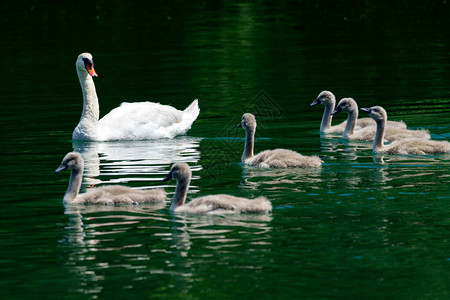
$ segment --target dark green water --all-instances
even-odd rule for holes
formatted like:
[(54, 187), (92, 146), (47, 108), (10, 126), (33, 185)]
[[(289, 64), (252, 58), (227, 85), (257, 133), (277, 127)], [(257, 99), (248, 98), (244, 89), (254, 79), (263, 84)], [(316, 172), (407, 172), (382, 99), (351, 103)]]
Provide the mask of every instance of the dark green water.
[[(449, 4), (444, 1), (411, 1), (394, 4), (345, 1), (274, 2), (197, 2), (171, 1), (140, 5), (118, 1), (49, 3), (3, 1), (0, 5), (1, 68), (0, 83), (2, 137), (0, 170), (1, 174), (0, 294), (2, 299), (88, 299), (159, 298), (376, 299), (450, 299), (450, 156), (373, 156), (370, 143), (344, 142), (337, 136), (320, 136), (318, 130), (323, 107), (309, 107), (319, 92), (328, 88), (339, 98), (354, 97), (361, 106), (383, 105), (392, 119), (403, 119), (411, 128), (427, 128), (435, 139), (450, 140), (450, 37)], [(66, 153), (75, 149), (88, 158), (84, 184), (121, 183), (137, 188), (164, 187), (172, 196), (174, 183), (163, 185), (159, 182), (174, 161), (186, 161), (192, 166), (194, 175), (190, 196), (222, 193), (250, 197), (264, 195), (273, 202), (273, 212), (267, 215), (211, 216), (189, 216), (169, 214), (168, 205), (122, 207), (66, 207), (61, 203), (70, 174), (52, 174)], [(95, 79), (102, 116), (123, 101), (157, 101), (182, 109), (198, 97), (202, 113), (187, 136), (172, 140), (113, 143), (78, 143), (71, 141), (72, 131), (80, 118), (82, 98), (74, 66), (77, 55), (85, 51), (92, 52), (99, 77)], [(235, 128), (244, 112), (256, 113), (258, 120), (256, 151), (280, 147), (322, 156), (325, 165), (319, 170), (262, 170), (240, 165), (244, 132)]]

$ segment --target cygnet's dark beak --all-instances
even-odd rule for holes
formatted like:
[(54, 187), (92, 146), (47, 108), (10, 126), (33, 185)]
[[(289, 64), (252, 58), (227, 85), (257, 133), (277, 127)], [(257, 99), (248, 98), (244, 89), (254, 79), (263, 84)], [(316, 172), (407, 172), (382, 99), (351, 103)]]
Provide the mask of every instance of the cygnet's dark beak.
[(371, 111), (371, 109), (369, 108), (360, 108), (360, 110), (366, 112), (366, 113), (370, 113)]
[(316, 98), (315, 101), (313, 101), (310, 105), (310, 106), (314, 106), (320, 104), (321, 102), (320, 98)]
[(240, 123), (235, 127), (242, 127), (242, 123)]
[(62, 164), (53, 172), (58, 173), (62, 171), (67, 169), (67, 165), (63, 164)]
[(331, 111), (331, 115), (333, 115), (342, 111), (342, 109), (339, 105), (332, 113)]
[(170, 173), (166, 175), (162, 180), (162, 182), (168, 181), (168, 180), (172, 179), (172, 172), (168, 172)]

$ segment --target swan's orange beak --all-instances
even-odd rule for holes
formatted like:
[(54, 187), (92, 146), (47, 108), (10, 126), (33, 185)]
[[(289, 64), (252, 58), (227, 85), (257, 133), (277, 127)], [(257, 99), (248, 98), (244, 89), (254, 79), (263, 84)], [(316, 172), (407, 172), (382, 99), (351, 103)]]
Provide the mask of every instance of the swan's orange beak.
[(93, 77), (98, 77), (98, 74), (96, 73), (94, 68), (93, 65), (91, 66), (86, 65), (86, 69), (90, 76)]

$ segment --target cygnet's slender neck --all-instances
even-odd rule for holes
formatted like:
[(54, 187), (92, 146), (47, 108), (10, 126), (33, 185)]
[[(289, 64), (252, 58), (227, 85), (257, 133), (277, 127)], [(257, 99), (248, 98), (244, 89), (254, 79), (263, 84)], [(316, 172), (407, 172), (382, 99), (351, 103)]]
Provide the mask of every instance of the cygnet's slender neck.
[(358, 114), (358, 110), (357, 108), (350, 111), (348, 111), (348, 115), (346, 125), (344, 130), (343, 137), (344, 139), (348, 139), (350, 137), (349, 136), (353, 135), (355, 129), (357, 125)]
[(378, 150), (384, 147), (384, 143), (383, 143), (385, 131), (386, 120), (384, 119), (380, 120), (378, 120), (376, 121), (377, 125), (376, 135), (374, 140), (373, 143), (373, 150), (376, 154), (378, 151)]
[(244, 151), (241, 160), (244, 163), (246, 159), (248, 159), (254, 156), (254, 142), (255, 128), (246, 127), (245, 130), (246, 134), (245, 138), (245, 142)]
[(186, 200), (187, 193), (190, 183), (190, 179), (191, 181), (190, 175), (187, 176), (182, 178), (178, 178), (175, 193), (169, 210), (173, 211), (178, 207), (184, 205), (184, 204)]
[(324, 104), (325, 106), (325, 107), (321, 123), (320, 127), (320, 131), (323, 132), (324, 132), (332, 127), (331, 126), (332, 117), (331, 113), (334, 109), (335, 103), (334, 101), (332, 102), (328, 102)]
[(78, 195), (80, 188), (82, 179), (83, 169), (84, 168), (77, 168), (71, 170), (71, 174), (70, 178), (69, 185), (63, 199), (65, 203), (69, 203), (75, 199)]
[(92, 78), (86, 71), (77, 69), (77, 71), (82, 91), (83, 97), (83, 110), (80, 122), (81, 123), (84, 121), (88, 121), (97, 123), (99, 119), (99, 104), (94, 82)]

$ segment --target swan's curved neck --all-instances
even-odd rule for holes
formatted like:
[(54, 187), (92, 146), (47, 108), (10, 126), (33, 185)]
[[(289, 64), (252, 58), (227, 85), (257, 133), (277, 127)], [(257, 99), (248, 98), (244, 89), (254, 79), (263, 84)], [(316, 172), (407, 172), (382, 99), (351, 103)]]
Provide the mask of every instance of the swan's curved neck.
[(247, 158), (248, 159), (254, 156), (254, 151), (253, 153), (254, 145), (254, 140), (255, 130), (250, 128), (246, 128), (246, 133), (244, 151), (241, 160), (243, 164)]
[(185, 204), (187, 193), (190, 183), (190, 177), (187, 178), (177, 179), (177, 183), (175, 193), (169, 210), (173, 211), (178, 207)]
[(332, 117), (331, 113), (334, 109), (334, 103), (326, 103), (320, 127), (320, 131), (323, 132), (324, 132), (332, 127), (331, 126)]
[(65, 204), (66, 203), (70, 203), (72, 201), (77, 198), (81, 184), (83, 171), (82, 169), (73, 169), (72, 171), (71, 169), (71, 174), (70, 178), (69, 185), (63, 199)]
[(385, 127), (386, 121), (384, 120), (379, 120), (381, 121), (376, 121), (377, 125), (376, 135), (373, 144), (373, 151), (376, 153), (384, 147), (384, 143), (383, 143), (385, 131)]
[(356, 108), (355, 110), (351, 111), (348, 112), (348, 115), (346, 125), (344, 130), (343, 137), (344, 139), (348, 139), (349, 137), (349, 136), (353, 135), (355, 129), (357, 125), (358, 112)]
[(83, 109), (81, 118), (77, 127), (75, 130), (77, 133), (77, 138), (82, 138), (83, 136), (90, 137), (97, 137), (97, 125), (99, 118), (99, 104), (94, 82), (91, 76), (86, 72), (77, 69), (77, 71), (82, 91), (83, 97)]

